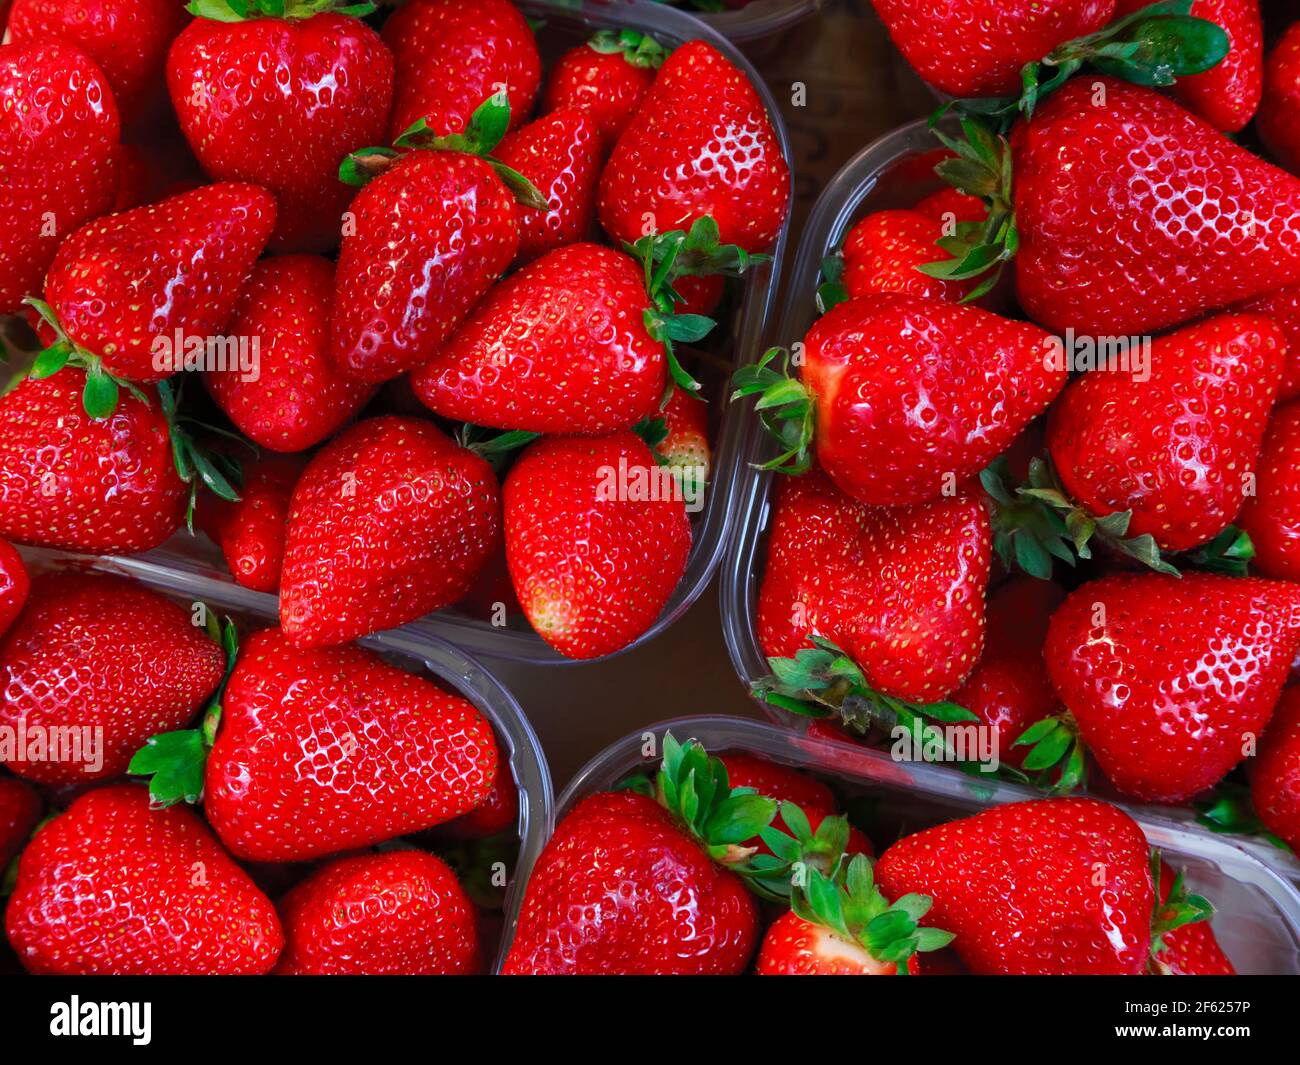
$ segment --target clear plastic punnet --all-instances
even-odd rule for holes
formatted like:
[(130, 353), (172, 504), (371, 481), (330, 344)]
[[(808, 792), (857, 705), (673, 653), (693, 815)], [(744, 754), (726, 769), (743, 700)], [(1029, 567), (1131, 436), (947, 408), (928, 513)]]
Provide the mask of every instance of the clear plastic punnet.
[[(872, 798), (873, 826), (891, 832), (873, 841), (882, 848), (895, 838), (939, 823), (968, 816), (998, 804), (1037, 796), (1022, 788), (976, 780), (959, 773), (935, 770), (932, 766), (894, 763), (887, 755), (851, 744), (798, 735), (762, 722), (719, 716), (683, 717), (644, 728), (609, 746), (585, 766), (567, 786), (558, 801), (556, 817), (561, 820), (577, 801), (658, 764), (643, 759), (644, 750), (662, 751), (662, 736), (669, 731), (679, 741), (695, 738), (711, 752), (744, 751), (824, 778), (845, 795)], [(1240, 845), (1148, 811), (1134, 813), (1151, 847), (1158, 848), (1172, 867), (1186, 867), (1190, 889), (1210, 899), (1216, 907), (1214, 934), (1240, 974), (1300, 974), (1300, 894), (1294, 886)]]

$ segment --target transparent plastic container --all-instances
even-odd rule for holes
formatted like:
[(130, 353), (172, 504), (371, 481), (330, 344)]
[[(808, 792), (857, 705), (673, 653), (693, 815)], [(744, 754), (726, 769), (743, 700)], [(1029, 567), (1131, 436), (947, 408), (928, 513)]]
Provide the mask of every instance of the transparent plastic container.
[(824, 0), (753, 0), (740, 9), (717, 12), (698, 11), (687, 4), (683, 8), (736, 43), (746, 43), (769, 37), (817, 14), (822, 6)]
[[(933, 172), (933, 163), (943, 156), (925, 118), (897, 129), (869, 145), (848, 162), (824, 190), (810, 216), (791, 264), (784, 306), (771, 342), (788, 347), (802, 340), (817, 317), (815, 299), (822, 261), (840, 248), (851, 225), (869, 212), (909, 207), (945, 186)], [(734, 529), (725, 560), (720, 592), (724, 634), (734, 666), (746, 687), (771, 674), (755, 626), (760, 585), (766, 564), (767, 538), (772, 518), (771, 495), (775, 478), (786, 475), (761, 471), (754, 467), (777, 453), (775, 447), (752, 413), (752, 404), (746, 403), (747, 427), (741, 444)], [(1300, 859), (1258, 839), (1223, 835), (1293, 881), (1300, 885)], [(1188, 831), (1217, 836), (1196, 822), (1194, 811), (1186, 807), (1143, 806), (1111, 794), (1098, 795), (1138, 814), (1182, 823)], [(781, 727), (803, 732), (808, 721), (758, 700), (764, 714)], [(919, 766), (914, 768), (959, 777), (961, 772), (949, 767)], [(1025, 788), (1024, 798), (1037, 794)], [(762, 353), (750, 351), (751, 360)]]
[[(705, 716), (674, 719), (631, 734), (605, 749), (580, 771), (559, 798), (556, 817), (561, 820), (577, 801), (658, 763), (641, 759), (649, 735), (655, 736), (654, 750), (662, 751), (662, 736), (670, 730), (677, 740), (698, 739), (710, 752), (745, 751), (823, 777), (846, 795), (872, 797), (872, 836), (880, 849), (896, 838), (935, 824), (971, 815), (998, 804), (1035, 797), (1024, 789), (995, 782), (988, 784), (929, 766), (895, 763), (885, 754), (850, 744), (800, 736), (765, 723), (727, 717)], [(1151, 846), (1159, 849), (1172, 866), (1187, 869), (1189, 886), (1215, 903), (1215, 935), (1240, 974), (1300, 975), (1300, 894), (1297, 889), (1243, 848), (1170, 819), (1143, 813), (1136, 818)]]
[[(552, 829), (554, 795), (549, 770), (538, 738), (515, 698), (484, 666), (444, 641), (396, 630), (357, 641), (408, 671), (427, 674), (435, 681), (470, 701), (491, 721), (519, 792), (518, 836), (520, 848), (505, 896), (501, 942), (494, 954), (493, 970), (499, 967), (512, 936), (528, 875)], [(172, 600), (188, 605), (202, 601), (219, 614), (231, 614), (244, 623), (272, 625), (278, 624), (274, 597), (254, 593), (223, 580), (133, 564), (134, 560), (87, 557), (43, 549), (21, 548), (32, 574), (61, 570), (111, 574), (140, 582)]]

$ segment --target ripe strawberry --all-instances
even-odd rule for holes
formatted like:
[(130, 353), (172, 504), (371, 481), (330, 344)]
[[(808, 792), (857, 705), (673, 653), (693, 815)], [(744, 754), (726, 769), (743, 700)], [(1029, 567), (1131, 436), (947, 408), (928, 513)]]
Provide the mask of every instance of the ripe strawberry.
[(153, 382), (169, 377), (183, 356), (182, 344), (220, 334), (227, 324), (243, 286), (273, 229), (276, 214), (274, 201), (266, 191), (250, 185), (216, 184), (96, 221), (72, 234), (60, 247), (45, 282), (45, 297), (70, 342), (87, 366), (101, 365), (108, 373), (134, 381)]
[(708, 483), (712, 457), (709, 435), (709, 406), (680, 388), (673, 388), (667, 403), (654, 418), (663, 420), (663, 436), (653, 447), (688, 490), (692, 486), (702, 487)]
[(885, 695), (920, 704), (931, 703), (959, 687), (979, 659), (984, 635), (984, 598), (991, 553), (987, 513), (980, 501), (966, 494), (910, 508), (877, 508), (860, 505), (838, 491), (822, 473), (814, 471), (780, 484), (758, 605), (757, 632), (765, 653), (774, 659), (795, 656), (813, 634), (843, 647), (862, 672), (867, 686)]
[(1292, 687), (1284, 693), (1276, 711), (1262, 738), (1257, 756), (1249, 767), (1252, 800), (1257, 814), (1268, 830), (1283, 840), (1295, 851), (1300, 853), (1300, 688)]
[(124, 554), (156, 548), (182, 526), (186, 507), (186, 487), (176, 470), (167, 420), (156, 403), (147, 404), (131, 394), (123, 395), (114, 413), (98, 420), (84, 413), (82, 388), (74, 373), (66, 372), (45, 380), (28, 379), (0, 399), (0, 534), (17, 542), (91, 553)]
[(502, 972), (508, 975), (737, 975), (743, 972), (758, 940), (756, 907), (741, 877), (750, 873), (748, 849), (738, 846), (771, 822), (777, 804), (758, 795), (730, 792), (721, 766), (693, 742), (682, 748), (668, 735), (664, 738), (664, 764), (657, 777), (660, 802), (636, 791), (604, 792), (584, 798), (563, 817), (532, 871), (521, 908), (517, 931)]
[(20, 858), (17, 885), (6, 912), (6, 934), (24, 966), (33, 973), (72, 975), (231, 975), (267, 973), (275, 963), (285, 940), (273, 905), (218, 844), (196, 815), (185, 809), (151, 810), (146, 789), (129, 784), (99, 788), (75, 800), (68, 810), (42, 828)]
[(1300, 395), (1300, 284), (1287, 287), (1237, 304), (1229, 310), (1233, 313), (1259, 315), (1272, 318), (1281, 329), (1286, 339), (1286, 349), (1281, 382), (1279, 386), (1277, 400), (1279, 404)]
[(125, 122), (141, 116), (152, 100), (162, 95), (165, 64), (169, 48), (188, 20), (183, 5), (172, 0), (15, 0), (7, 27), (9, 39), (17, 43), (58, 40), (79, 48), (103, 70)]
[(35, 790), (23, 781), (10, 777), (0, 777), (0, 875), (25, 846), (39, 818), (42, 804)]
[(457, 839), (486, 839), (500, 834), (514, 827), (518, 821), (519, 803), (518, 789), (508, 767), (503, 766), (497, 775), (490, 791), (482, 803), (469, 812), (446, 823), (438, 829), (440, 835)]
[(0, 757), (15, 773), (42, 783), (57, 784), (96, 781), (122, 775), (136, 750), (154, 733), (184, 727), (216, 689), (223, 675), (222, 650), (193, 625), (189, 612), (141, 586), (111, 577), (52, 574), (35, 579), (28, 607), (0, 645), (0, 722), (15, 730), (22, 721), (33, 737), (38, 726), (50, 736), (61, 730), (101, 733), (78, 748), (33, 752), (32, 745)]
[(649, 231), (689, 230), (700, 217), (709, 216), (717, 223), (722, 241), (758, 253), (774, 243), (788, 214), (790, 198), (790, 171), (763, 102), (745, 75), (710, 45), (698, 40), (680, 46), (668, 58), (618, 142), (601, 178), (599, 213), (603, 227), (614, 240), (634, 243)]
[(1023, 975), (1140, 975), (1147, 967), (1154, 899), (1147, 844), (1138, 825), (1120, 809), (1091, 799), (1067, 798), (1006, 804), (908, 836), (888, 848), (876, 862), (876, 881), (888, 898), (919, 892), (934, 899), (929, 918), (938, 926), (956, 933), (953, 947), (973, 973)]
[(849, 297), (888, 292), (896, 292), (959, 303), (973, 287), (973, 283), (929, 277), (916, 268), (945, 258), (936, 241), (942, 236), (941, 225), (916, 211), (888, 210), (868, 215), (852, 227), (845, 239), (841, 254), (843, 261), (842, 283)]
[(359, 422), (316, 454), (298, 482), (292, 500), (281, 582), (280, 615), (286, 638), (301, 648), (335, 644), (413, 620), (459, 600), (498, 542), (501, 519), (498, 484), (486, 460), (454, 443), (430, 423), (399, 417), (382, 417)]
[(528, 448), (509, 473), (503, 492), (506, 553), (515, 590), (531, 625), (541, 637), (567, 657), (581, 659), (602, 657), (628, 647), (655, 623), (684, 573), (693, 537), (683, 495), (670, 473), (663, 476), (646, 443), (629, 431), (596, 438), (546, 438)]
[(494, 156), (526, 177), (548, 202), (546, 211), (520, 205), (520, 239), (518, 257), (521, 262), (528, 262), (554, 249), (590, 238), (595, 226), (596, 194), (601, 165), (600, 141), (596, 125), (583, 111), (564, 109), (551, 112), (504, 137)]
[(917, 203), (912, 210), (927, 217), (940, 224), (941, 227), (953, 227), (962, 222), (979, 222), (985, 220), (987, 209), (983, 202), (976, 197), (961, 192), (955, 188), (948, 187), (926, 197)]
[(589, 113), (606, 148), (612, 148), (640, 106), (667, 54), (651, 36), (632, 30), (601, 30), (585, 43), (563, 54), (551, 69), (543, 94), (542, 108), (546, 113), (563, 108), (574, 108)]
[(255, 376), (237, 364), (203, 374), (209, 392), (243, 434), (260, 447), (279, 452), (303, 451), (333, 436), (369, 400), (372, 389), (339, 373), (327, 356), (330, 318), (335, 281), (333, 264), (320, 257), (302, 255), (270, 258), (256, 265), (238, 301), (229, 328), (230, 336), (256, 344)]
[(1112, 575), (1079, 587), (1053, 616), (1044, 652), (1054, 687), (1100, 767), (1122, 793), (1147, 801), (1180, 802), (1215, 784), (1246, 755), (1271, 716), (1300, 644), (1300, 588), (1281, 582), (1186, 572), (1181, 580), (1159, 574)]
[(506, 0), (479, 0), (469, 5), (457, 0), (410, 0), (388, 19), (382, 36), (396, 62), (396, 92), (389, 139), (395, 139), (419, 120), (425, 120), (437, 136), (463, 133), (474, 110), (503, 85), (509, 98), (512, 127), (522, 124), (530, 113), (540, 85), (541, 62), (532, 30), (522, 13)]
[(673, 282), (673, 288), (682, 301), (675, 306), (676, 313), (680, 315), (693, 314), (711, 316), (721, 303), (725, 295), (725, 277), (720, 274), (703, 274), (678, 277)]
[(279, 210), (271, 247), (281, 251), (327, 251), (337, 246), (352, 191), (336, 179), (340, 162), (351, 152), (383, 141), (393, 97), (394, 60), (376, 32), (349, 14), (342, 0), (331, 5), (312, 0), (258, 0), (247, 20), (231, 20), (226, 0), (200, 0), (195, 9), (212, 17), (196, 19), (178, 38), (168, 61), (168, 83), (181, 128), (205, 171), (216, 181), (244, 181), (264, 187), (275, 196)]
[(78, 49), (53, 41), (0, 46), (0, 148), (0, 238), (0, 315), (17, 314), (25, 297), (38, 294), (47, 270), (65, 236), (112, 208), (117, 191), (118, 111), (103, 72)]
[(863, 503), (897, 506), (926, 502), (948, 493), (1008, 448), (1019, 433), (1044, 410), (1066, 382), (1066, 369), (1047, 360), (1050, 337), (1033, 325), (1004, 318), (978, 308), (895, 292), (857, 298), (834, 307), (814, 325), (805, 338), (799, 388), (771, 366), (781, 349), (775, 349), (736, 375), (737, 395), (760, 394), (763, 422), (788, 450), (766, 466), (796, 472), (807, 468), (814, 444), (818, 463), (842, 490)]
[(14, 547), (5, 540), (0, 539), (0, 637), (6, 632), (21, 612), (27, 600), (30, 589), (30, 579), (22, 558)]
[(203, 529), (220, 547), (231, 574), (238, 584), (256, 591), (276, 594), (279, 588), (292, 494), (304, 464), (295, 458), (267, 455), (245, 467), (239, 500), (233, 503), (212, 496)]
[(1017, 93), (1021, 86), (1021, 68), (1044, 57), (1068, 41), (1091, 34), (1109, 22), (1115, 10), (1115, 0), (946, 0), (942, 3), (922, 6), (906, 0), (872, 0), (873, 6), (886, 27), (893, 42), (916, 72), (934, 87), (953, 96), (1003, 96)]
[(1293, 173), (1300, 173), (1300, 22), (1293, 23), (1269, 55), (1265, 71), (1264, 91), (1258, 114), (1257, 127), (1260, 136), (1281, 165)]
[(1237, 519), (1240, 528), (1250, 536), (1254, 549), (1253, 567), (1259, 575), (1284, 580), (1300, 581), (1300, 403), (1291, 403), (1275, 409), (1265, 435), (1257, 467), (1257, 481), (1253, 497), (1248, 498)]
[(1208, 918), (1214, 912), (1205, 900), (1197, 896), (1191, 896), (1185, 891), (1182, 873), (1177, 874), (1157, 855), (1153, 855), (1153, 867), (1159, 904), (1153, 917), (1152, 969), (1160, 975), (1191, 976), (1198, 975), (1217, 976), (1236, 975), (1236, 971), (1218, 943)]
[(439, 858), (416, 849), (344, 857), (327, 864), (289, 892), (280, 905), (285, 933), (285, 947), (275, 972), (282, 975), (460, 975), (475, 972), (479, 962), (476, 912), (450, 868)]

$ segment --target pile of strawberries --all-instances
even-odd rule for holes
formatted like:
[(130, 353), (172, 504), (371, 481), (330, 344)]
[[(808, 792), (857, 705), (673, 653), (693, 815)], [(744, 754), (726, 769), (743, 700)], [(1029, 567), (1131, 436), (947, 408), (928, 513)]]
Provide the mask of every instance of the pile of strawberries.
[[(826, 266), (817, 299), (821, 315), (792, 353), (774, 350), (737, 376), (738, 394), (760, 396), (759, 415), (781, 450), (766, 466), (780, 472), (754, 629), (773, 672), (756, 690), (775, 706), (816, 719), (815, 731), (889, 745), (902, 727), (932, 742), (935, 758), (1062, 793), (1081, 787), (1127, 801), (1197, 805), (1210, 828), (1261, 831), (1283, 848), (1300, 849), (1300, 688), (1289, 687), (1300, 648), (1300, 59), (1300, 24), (1264, 26), (1256, 1), (945, 3), (951, 22), (911, 3), (875, 2), (895, 43), (923, 77), (956, 99), (940, 109), (934, 169), (949, 187), (916, 203), (859, 218)], [(994, 733), (996, 758), (977, 758), (952, 741), (963, 728)]]

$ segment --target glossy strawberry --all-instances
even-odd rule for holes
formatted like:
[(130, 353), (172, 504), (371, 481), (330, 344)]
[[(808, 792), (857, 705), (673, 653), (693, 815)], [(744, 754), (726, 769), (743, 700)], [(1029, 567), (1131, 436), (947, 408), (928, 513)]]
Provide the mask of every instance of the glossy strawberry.
[(503, 765), (495, 778), (492, 788), (481, 804), (470, 811), (439, 827), (439, 834), (458, 839), (486, 839), (510, 830), (517, 824), (519, 812), (519, 799), (518, 788), (508, 767)]
[(280, 905), (285, 933), (285, 947), (275, 972), (282, 975), (460, 975), (474, 972), (479, 962), (476, 912), (450, 868), (439, 858), (416, 849), (344, 857), (327, 864), (289, 892)]
[(1163, 975), (1186, 976), (1219, 976), (1236, 975), (1236, 970), (1218, 943), (1208, 919), (1197, 920), (1192, 923), (1177, 924), (1181, 917), (1177, 912), (1185, 903), (1185, 893), (1180, 876), (1161, 859), (1158, 866), (1159, 878), (1157, 886), (1158, 903), (1153, 921), (1152, 955), (1154, 972)]
[(1071, 798), (1006, 804), (905, 837), (883, 852), (876, 865), (876, 881), (888, 898), (918, 892), (934, 899), (929, 921), (956, 934), (953, 947), (973, 973), (1019, 975), (1138, 975), (1146, 971), (1154, 897), (1146, 840), (1137, 824), (1118, 808), (1089, 799)]
[(114, 414), (97, 420), (84, 413), (82, 383), (72, 370), (44, 380), (27, 379), (0, 400), (0, 534), (16, 542), (94, 553), (123, 554), (156, 548), (182, 526), (186, 507), (186, 487), (176, 472), (168, 424), (156, 402), (147, 403), (124, 393)]
[(364, 420), (343, 433), (315, 456), (298, 482), (292, 499), (282, 575), (280, 610), (286, 638), (302, 648), (331, 645), (405, 623), (458, 601), (498, 542), (501, 518), (497, 479), (485, 460), (452, 442), (430, 423), (396, 416)]
[(1264, 734), (1256, 757), (1249, 767), (1252, 800), (1257, 814), (1268, 830), (1283, 840), (1295, 851), (1300, 852), (1300, 689), (1292, 687), (1284, 693), (1276, 711)]
[(259, 592), (276, 593), (279, 588), (292, 494), (304, 464), (298, 459), (267, 454), (244, 466), (239, 501), (231, 502), (210, 496), (202, 524), (221, 549), (230, 573), (238, 584)]
[(942, 225), (914, 210), (890, 210), (872, 213), (853, 226), (846, 237), (841, 251), (844, 266), (842, 284), (850, 297), (886, 292), (896, 292), (958, 302), (974, 287), (970, 283), (932, 278), (916, 268), (947, 257), (935, 242), (942, 236)]
[(380, 382), (426, 363), (513, 261), (520, 241), (516, 203), (489, 164), (477, 157), (456, 152), (419, 150), (409, 153), (364, 188), (354, 199), (355, 233), (344, 237), (337, 270), (330, 356), (338, 370), (360, 381)]
[(655, 623), (685, 572), (692, 536), (684, 495), (670, 473), (657, 465), (648, 447), (635, 434), (624, 432), (596, 438), (548, 437), (529, 447), (511, 470), (503, 490), (506, 553), (514, 588), (529, 620), (540, 636), (567, 657), (585, 659), (611, 654), (632, 644)]
[(1233, 313), (1258, 315), (1271, 318), (1281, 329), (1286, 339), (1286, 348), (1282, 376), (1279, 386), (1277, 400), (1279, 404), (1300, 395), (1300, 283), (1239, 303), (1230, 309)]
[(371, 387), (340, 374), (328, 357), (330, 319), (335, 281), (333, 264), (320, 257), (302, 255), (269, 258), (257, 264), (236, 306), (227, 332), (240, 343), (247, 342), (256, 359), (250, 367), (231, 359), (226, 369), (211, 368), (203, 377), (209, 392), (244, 435), (260, 447), (279, 452), (296, 452), (315, 446), (339, 431), (371, 397)]
[(634, 242), (649, 232), (687, 230), (700, 217), (709, 216), (718, 224), (722, 241), (755, 252), (764, 251), (776, 240), (789, 210), (791, 172), (762, 100), (745, 75), (710, 44), (694, 40), (678, 48), (668, 57), (641, 105), (619, 139), (601, 178), (599, 212), (603, 227), (615, 241)]
[(21, 612), (27, 600), (30, 589), (30, 579), (25, 565), (21, 556), (13, 546), (0, 538), (0, 637), (4, 634)]
[(712, 460), (712, 451), (709, 438), (709, 406), (701, 400), (689, 395), (682, 389), (674, 388), (665, 406), (653, 417), (663, 419), (663, 438), (653, 445), (655, 451), (667, 461), (669, 467), (687, 485), (703, 486), (708, 483)]
[(182, 130), (205, 171), (216, 181), (242, 181), (262, 186), (275, 196), (279, 210), (271, 247), (283, 251), (327, 251), (338, 244), (353, 191), (337, 180), (339, 164), (351, 152), (384, 141), (393, 94), (394, 60), (376, 32), (350, 15), (329, 13), (321, 4), (292, 0), (284, 18), (256, 18), (251, 21), (195, 20), (178, 39), (168, 61), (168, 83)]
[(1264, 439), (1257, 468), (1257, 479), (1253, 496), (1248, 498), (1237, 519), (1238, 524), (1250, 537), (1254, 547), (1253, 568), (1259, 575), (1283, 580), (1300, 581), (1300, 403), (1292, 402), (1274, 410)]
[(147, 790), (131, 784), (98, 789), (76, 799), (67, 811), (43, 827), (21, 857), (15, 891), (6, 910), (6, 934), (26, 969), (37, 974), (90, 975), (249, 975), (269, 972), (285, 942), (274, 906), (218, 844), (196, 815), (184, 809), (151, 810)]
[(541, 76), (541, 63), (533, 33), (522, 13), (507, 0), (477, 0), (472, 5), (456, 0), (411, 0), (394, 13), (384, 26), (383, 37), (396, 61), (396, 97), (389, 128), (391, 141), (423, 118), (437, 135), (461, 134), (476, 108), (504, 84), (509, 99), (512, 127), (526, 121), (538, 92)]
[(0, 45), (0, 144), (0, 241), (0, 315), (18, 313), (25, 297), (38, 295), (47, 270), (65, 236), (113, 208), (118, 183), (117, 154), (120, 129), (117, 107), (104, 74), (82, 51), (58, 41)]
[(235, 856), (254, 861), (298, 861), (369, 845), (439, 824), (474, 809), (487, 797), (499, 768), (497, 748), (490, 724), (470, 702), (447, 693), (427, 679), (389, 665), (372, 652), (353, 645), (320, 650), (297, 650), (280, 630), (266, 630), (247, 640), (225, 689), (222, 718), (204, 773), (204, 803), (209, 822)]
[(1054, 686), (1099, 766), (1122, 793), (1147, 801), (1182, 802), (1217, 783), (1250, 752), (1272, 714), (1300, 644), (1300, 587), (1280, 582), (1186, 572), (1181, 579), (1154, 573), (1111, 576), (1080, 586), (1053, 617), (1044, 653)]
[(590, 115), (605, 146), (611, 148), (636, 113), (666, 55), (664, 49), (650, 36), (631, 30), (601, 30), (585, 43), (563, 54), (550, 70), (543, 92), (542, 107), (547, 113), (562, 108), (575, 108)]
[(187, 340), (223, 334), (244, 284), (275, 226), (276, 206), (268, 192), (248, 184), (214, 184), (151, 205), (103, 218), (73, 233), (59, 249), (45, 282), (45, 296), (70, 340), (111, 373), (137, 382), (159, 381), (173, 373)]
[(982, 221), (986, 218), (987, 209), (983, 202), (976, 197), (963, 193), (952, 187), (947, 187), (927, 196), (915, 204), (912, 210), (929, 218), (938, 223), (944, 230), (951, 229), (961, 222)]
[(7, 870), (9, 864), (26, 845), (40, 815), (42, 802), (34, 789), (23, 781), (12, 777), (0, 777), (0, 870)]
[(1300, 173), (1300, 21), (1290, 26), (1268, 57), (1265, 73), (1265, 84), (1257, 122), (1258, 132), (1280, 164), (1293, 173)]

